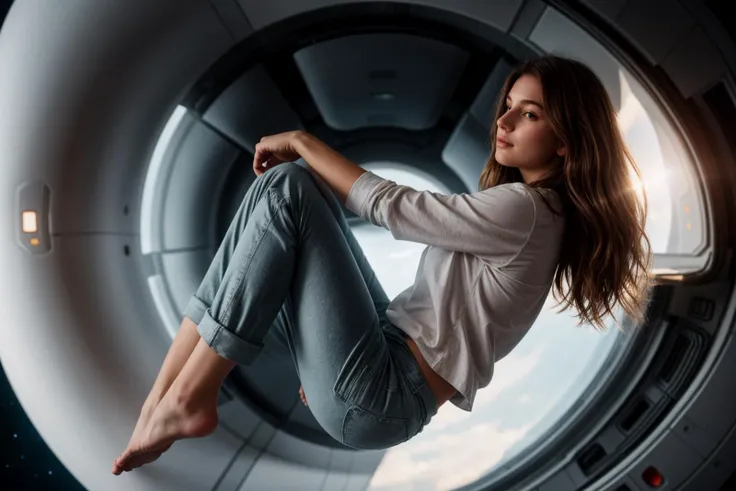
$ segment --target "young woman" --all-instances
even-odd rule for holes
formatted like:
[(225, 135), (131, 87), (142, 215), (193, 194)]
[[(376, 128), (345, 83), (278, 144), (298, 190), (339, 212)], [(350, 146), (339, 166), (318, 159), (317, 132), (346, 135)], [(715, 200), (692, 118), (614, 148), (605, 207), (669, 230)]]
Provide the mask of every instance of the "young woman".
[[(491, 135), (492, 151), (475, 193), (449, 195), (413, 190), (365, 171), (307, 133), (295, 131), (265, 137), (257, 144), (253, 164), (256, 180), (249, 189), (203, 281), (185, 311), (184, 319), (141, 414), (126, 451), (112, 464), (116, 475), (155, 460), (178, 439), (211, 435), (218, 423), (216, 400), (221, 383), (236, 364), (250, 365), (260, 352), (266, 332), (275, 328), (289, 346), (302, 385), (301, 396), (325, 431), (347, 446), (363, 449), (387, 448), (405, 442), (420, 432), (447, 400), (470, 412), (476, 391), (491, 382), (493, 366), (521, 341), (537, 317), (551, 289), (579, 313), (579, 319), (605, 331), (604, 319), (619, 303), (636, 324), (643, 323), (653, 281), (648, 272), (651, 261), (650, 243), (645, 233), (646, 199), (640, 204), (629, 176), (629, 166), (640, 175), (621, 138), (612, 104), (599, 79), (585, 65), (569, 59), (547, 56), (523, 63), (510, 74), (501, 93)], [(426, 244), (414, 285), (389, 302), (344, 219), (337, 198), (360, 217), (388, 229), (394, 238)]]

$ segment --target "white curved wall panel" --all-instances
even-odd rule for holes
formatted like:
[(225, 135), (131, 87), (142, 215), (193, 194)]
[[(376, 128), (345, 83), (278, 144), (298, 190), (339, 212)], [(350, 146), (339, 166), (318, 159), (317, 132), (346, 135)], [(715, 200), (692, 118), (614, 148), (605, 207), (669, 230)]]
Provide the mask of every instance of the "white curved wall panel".
[[(15, 66), (12, 77), (3, 77), (0, 89), (0, 108), (7, 114), (16, 114), (11, 124), (6, 118), (0, 127), (0, 146), (6, 154), (0, 156), (2, 162), (25, 162), (8, 173), (4, 195), (9, 199), (20, 181), (41, 178), (51, 187), (52, 234), (64, 234), (77, 232), (136, 233), (139, 197), (129, 190), (141, 190), (141, 162), (148, 159), (164, 120), (197, 77), (230, 46), (231, 39), (208, 3), (200, 1), (161, 1), (132, 9), (126, 2), (107, 2), (105, 7), (91, 10), (85, 1), (57, 3), (34, 1), (15, 3), (4, 26), (0, 55), (4, 62)], [(126, 204), (131, 212), (126, 220), (122, 212)]]

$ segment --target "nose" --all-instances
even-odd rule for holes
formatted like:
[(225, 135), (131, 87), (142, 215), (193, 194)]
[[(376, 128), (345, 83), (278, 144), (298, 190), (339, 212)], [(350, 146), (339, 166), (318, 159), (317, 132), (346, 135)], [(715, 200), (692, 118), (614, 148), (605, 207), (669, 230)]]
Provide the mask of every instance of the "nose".
[(501, 115), (501, 117), (497, 121), (497, 126), (505, 132), (510, 132), (513, 128), (511, 120), (509, 116), (511, 111), (508, 111)]

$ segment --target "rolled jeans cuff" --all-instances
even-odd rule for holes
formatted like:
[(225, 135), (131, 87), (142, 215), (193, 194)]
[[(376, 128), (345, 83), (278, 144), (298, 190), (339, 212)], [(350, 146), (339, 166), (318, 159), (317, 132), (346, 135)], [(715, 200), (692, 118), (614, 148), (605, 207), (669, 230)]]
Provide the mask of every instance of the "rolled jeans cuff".
[(210, 309), (207, 309), (200, 323), (198, 324), (197, 331), (202, 339), (221, 356), (240, 365), (247, 366), (252, 364), (262, 350), (264, 346), (263, 344), (257, 345), (242, 339), (230, 331), (212, 317)]
[(209, 306), (200, 299), (194, 295), (192, 295), (189, 302), (184, 310), (183, 316), (184, 316), (190, 319), (197, 325), (200, 323), (203, 318), (205, 313)]

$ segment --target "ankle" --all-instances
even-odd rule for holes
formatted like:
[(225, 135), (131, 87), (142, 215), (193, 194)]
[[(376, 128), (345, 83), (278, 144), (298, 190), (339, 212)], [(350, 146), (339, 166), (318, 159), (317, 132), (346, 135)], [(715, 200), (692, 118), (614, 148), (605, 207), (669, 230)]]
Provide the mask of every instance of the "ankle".
[(155, 409), (158, 405), (158, 403), (150, 400), (146, 400), (143, 405), (140, 412), (141, 416), (150, 416), (155, 410)]
[(154, 411), (164, 397), (165, 393), (155, 392), (151, 392), (143, 404), (142, 409), (142, 413), (150, 413)]
[(174, 405), (181, 408), (187, 412), (195, 413), (205, 409), (209, 409), (216, 407), (217, 393), (213, 393), (210, 388), (197, 388), (185, 386), (179, 386), (170, 391), (167, 396)]

